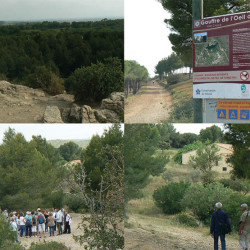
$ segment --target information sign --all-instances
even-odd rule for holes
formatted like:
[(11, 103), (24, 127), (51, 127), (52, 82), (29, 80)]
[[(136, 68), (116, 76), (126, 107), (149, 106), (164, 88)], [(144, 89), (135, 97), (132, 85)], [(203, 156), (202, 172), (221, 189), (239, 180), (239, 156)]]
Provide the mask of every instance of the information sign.
[(193, 98), (208, 98), (231, 99), (250, 99), (250, 16), (250, 12), (245, 12), (243, 13), (213, 17), (194, 21), (193, 28), (193, 72), (194, 77), (193, 94)]

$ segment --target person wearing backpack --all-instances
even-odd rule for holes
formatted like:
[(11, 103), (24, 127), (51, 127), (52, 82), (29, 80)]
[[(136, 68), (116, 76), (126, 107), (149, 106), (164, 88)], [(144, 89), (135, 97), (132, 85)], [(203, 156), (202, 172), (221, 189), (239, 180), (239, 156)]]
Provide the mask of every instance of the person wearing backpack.
[(31, 237), (32, 235), (32, 219), (31, 212), (28, 211), (26, 214), (25, 218), (26, 220), (25, 227), (26, 225), (26, 237)]
[(43, 232), (44, 237), (46, 237), (45, 232), (45, 218), (43, 214), (41, 213), (41, 209), (39, 208), (37, 209), (38, 213), (37, 218), (38, 228), (38, 232), (40, 236), (41, 239), (42, 235), (42, 230)]
[(243, 250), (249, 250), (249, 246), (250, 232), (250, 220), (249, 216), (250, 216), (248, 209), (248, 205), (246, 204), (242, 204), (241, 207), (242, 212), (243, 212), (241, 216), (240, 223), (239, 238), (239, 242)]
[(35, 211), (32, 211), (31, 215), (32, 213), (32, 237), (37, 237), (37, 217), (35, 213)]
[(212, 237), (214, 240), (214, 250), (218, 250), (218, 242), (219, 236), (221, 242), (222, 250), (226, 250), (226, 244), (225, 235), (227, 234), (231, 234), (231, 227), (227, 213), (222, 210), (222, 203), (218, 202), (215, 205), (217, 211), (212, 214), (212, 217), (210, 229), (210, 233)]

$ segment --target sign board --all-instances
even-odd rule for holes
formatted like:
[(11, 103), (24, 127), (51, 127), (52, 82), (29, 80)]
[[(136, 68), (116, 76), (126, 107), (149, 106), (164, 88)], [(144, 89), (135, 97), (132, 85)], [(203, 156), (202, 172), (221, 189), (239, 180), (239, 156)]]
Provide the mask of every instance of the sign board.
[(205, 99), (205, 102), (203, 116), (203, 121), (206, 123), (246, 123), (250, 124), (250, 101), (248, 100), (224, 100), (212, 99), (208, 98), (210, 99)]
[(193, 93), (193, 98), (208, 98), (231, 99), (250, 99), (250, 12), (245, 12), (243, 13), (213, 17), (194, 21), (193, 28), (193, 74), (194, 78)]

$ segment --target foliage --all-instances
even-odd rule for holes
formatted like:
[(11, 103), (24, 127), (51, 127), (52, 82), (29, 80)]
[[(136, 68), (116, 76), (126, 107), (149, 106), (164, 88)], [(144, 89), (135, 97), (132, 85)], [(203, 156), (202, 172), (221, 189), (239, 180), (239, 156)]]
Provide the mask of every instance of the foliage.
[(30, 247), (29, 250), (59, 250), (57, 249), (63, 250), (67, 250), (71, 249), (67, 247), (62, 243), (60, 243), (55, 241), (51, 241), (51, 242), (40, 243), (36, 243), (32, 242)]
[(221, 179), (219, 182), (226, 187), (231, 189), (235, 191), (242, 192), (246, 194), (250, 191), (248, 185), (246, 185), (247, 183), (239, 179)]
[(92, 190), (86, 179), (86, 173), (83, 165), (79, 172), (72, 168), (72, 172), (76, 185), (73, 187), (75, 191), (84, 201), (91, 216), (83, 215), (81, 226), (83, 228), (84, 234), (79, 236), (73, 236), (80, 244), (88, 243), (84, 245), (84, 249), (111, 249), (115, 250), (124, 248), (123, 226), (124, 210), (124, 184), (123, 180), (124, 174), (124, 166), (123, 145), (121, 144), (114, 146), (107, 145), (102, 148), (103, 161), (105, 165), (102, 174), (101, 180), (99, 184), (100, 188), (97, 190)]
[[(173, 46), (172, 47), (173, 51), (177, 53), (180, 57), (186, 67), (192, 67), (192, 0), (157, 0), (162, 4), (163, 8), (167, 10), (171, 15), (171, 19), (166, 19), (165, 22), (171, 28), (172, 32), (169, 36), (169, 39)], [(208, 17), (237, 12), (245, 11), (250, 10), (248, 0), (211, 0), (207, 1), (204, 1), (204, 17)]]
[(223, 132), (220, 127), (214, 125), (205, 129), (201, 129), (200, 132), (199, 136), (201, 141), (204, 143), (208, 141), (211, 143), (220, 142), (224, 141), (223, 140)]
[(182, 212), (179, 214), (177, 214), (176, 218), (179, 223), (192, 227), (198, 227), (199, 225), (197, 220), (190, 214), (186, 212)]
[(7, 221), (6, 220), (2, 214), (0, 209), (0, 249), (4, 249), (4, 247), (6, 247), (10, 244), (15, 242), (16, 237), (15, 233), (12, 232), (10, 226), (9, 222)]
[(237, 177), (250, 179), (250, 160), (249, 156), (250, 150), (250, 125), (248, 124), (226, 124), (225, 129), (226, 127), (227, 131), (225, 135), (225, 139), (226, 139), (228, 143), (232, 144), (233, 148), (233, 153), (229, 159), (229, 163), (232, 165), (233, 169), (233, 174)]
[(105, 162), (103, 161), (102, 148), (108, 145), (113, 146), (117, 146), (122, 144), (123, 142), (123, 133), (120, 128), (122, 127), (118, 124), (114, 124), (110, 129), (106, 130), (105, 131), (102, 136), (96, 135), (92, 137), (87, 147), (82, 154), (81, 159), (84, 165), (85, 170), (87, 175), (87, 180), (90, 184), (91, 182), (91, 187), (94, 191), (95, 190), (99, 189), (99, 184), (101, 181), (101, 177), (105, 168)]
[[(16, 134), (13, 129), (9, 129), (4, 135), (3, 142), (0, 146), (0, 207), (8, 207), (10, 210), (15, 209), (34, 209), (38, 206), (42, 207), (44, 204), (51, 206), (51, 204), (48, 204), (47, 197), (54, 191), (56, 186), (60, 181), (61, 171), (58, 166), (53, 165), (48, 156), (45, 149), (41, 147), (43, 145), (36, 142), (41, 142), (44, 140), (39, 137), (33, 137), (32, 141), (27, 142), (22, 134), (18, 133)], [(46, 145), (46, 140), (43, 144)], [(42, 152), (44, 149), (45, 155)]]
[(164, 213), (169, 214), (175, 214), (182, 211), (182, 207), (180, 202), (182, 199), (186, 191), (190, 185), (189, 183), (179, 182), (181, 183), (175, 183), (173, 182), (169, 184), (154, 191), (153, 198), (156, 205), (158, 207), (162, 209)]
[(60, 146), (59, 149), (61, 155), (65, 160), (69, 162), (69, 161), (76, 160), (80, 159), (80, 157), (82, 150), (76, 143), (72, 142), (68, 142)]
[(178, 83), (180, 80), (181, 79), (180, 74), (169, 74), (167, 77), (167, 81), (169, 85), (172, 85)]
[(86, 208), (86, 207), (83, 200), (79, 197), (71, 194), (65, 194), (64, 197), (64, 204), (68, 207), (70, 211), (73, 211), (77, 213), (83, 213)]
[(182, 164), (182, 154), (187, 152), (195, 150), (201, 147), (202, 145), (203, 144), (199, 141), (196, 142), (192, 144), (185, 145), (183, 148), (179, 149), (177, 154), (174, 157), (174, 161), (177, 163)]
[(212, 170), (212, 167), (216, 166), (217, 162), (221, 159), (221, 156), (217, 154), (219, 150), (217, 146), (215, 144), (207, 145), (203, 144), (200, 148), (197, 149), (196, 154), (195, 156), (191, 156), (190, 159), (189, 164), (196, 169), (197, 168), (200, 170), (204, 173), (206, 173)]
[[(171, 78), (178, 78), (178, 76), (173, 74), (175, 70), (176, 70), (183, 67), (183, 63), (177, 55), (176, 53), (172, 53), (169, 57), (165, 58), (158, 62), (158, 63), (155, 68), (155, 73), (159, 75), (161, 80), (163, 75), (168, 75), (168, 83), (170, 84), (174, 84), (174, 82), (170, 83), (169, 80), (171, 81)], [(173, 76), (169, 78), (169, 76)]]
[[(92, 63), (103, 62), (105, 58), (112, 57), (117, 57), (122, 61), (124, 57), (124, 20), (105, 20), (97, 22), (76, 22), (70, 23), (62, 22), (49, 22), (5, 25), (0, 27), (0, 74), (4, 74), (11, 81), (15, 80), (19, 82), (27, 81), (29, 75), (33, 74), (41, 66), (46, 68), (51, 73), (48, 75), (52, 76), (52, 72), (58, 76), (64, 78), (68, 78), (77, 68), (90, 66)], [(57, 83), (62, 82), (54, 75), (52, 82)]]
[[(127, 201), (134, 198), (138, 198), (142, 195), (140, 191), (143, 188), (148, 184), (150, 175), (155, 176), (161, 174), (164, 170), (165, 165), (169, 160), (162, 154), (156, 156), (155, 154), (159, 143), (162, 139), (160, 135), (163, 131), (160, 134), (158, 126), (147, 124), (125, 124), (124, 146), (125, 164), (126, 165), (125, 172), (125, 200)], [(166, 132), (166, 136), (168, 136)]]
[(106, 98), (113, 92), (119, 91), (123, 91), (123, 77), (122, 64), (120, 58), (113, 58), (107, 58), (102, 62), (97, 62), (97, 64), (92, 64), (90, 66), (79, 68), (66, 80), (65, 85), (66, 89), (75, 95), (76, 101), (81, 102), (85, 100), (91, 100), (100, 101), (105, 98)]

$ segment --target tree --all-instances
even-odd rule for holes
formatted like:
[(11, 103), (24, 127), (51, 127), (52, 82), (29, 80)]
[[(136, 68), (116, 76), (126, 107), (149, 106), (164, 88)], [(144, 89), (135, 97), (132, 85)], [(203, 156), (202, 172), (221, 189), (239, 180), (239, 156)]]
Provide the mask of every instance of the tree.
[(64, 144), (59, 147), (59, 150), (61, 155), (65, 160), (69, 162), (69, 161), (76, 160), (80, 159), (80, 157), (82, 150), (76, 143), (70, 141), (70, 142)]
[(74, 72), (65, 82), (66, 90), (70, 92), (75, 95), (76, 101), (80, 102), (93, 100), (98, 102), (107, 97), (113, 92), (119, 91), (123, 91), (124, 87), (124, 81), (123, 77), (122, 64), (120, 58), (108, 58), (103, 61), (96, 64), (91, 64), (91, 66), (85, 67), (80, 68), (74, 71)]
[(233, 174), (237, 177), (250, 179), (250, 161), (249, 157), (250, 149), (250, 125), (248, 124), (226, 124), (225, 127), (226, 131), (225, 136), (225, 138), (227, 142), (232, 144), (233, 148), (233, 153), (230, 158), (229, 156), (228, 162), (232, 165), (233, 169)]
[(205, 129), (201, 129), (200, 132), (199, 136), (201, 141), (204, 143), (207, 141), (211, 142), (209, 143), (222, 142), (223, 138), (223, 132), (220, 127), (214, 125)]
[(142, 195), (140, 191), (148, 184), (150, 175), (156, 176), (160, 174), (164, 171), (165, 164), (169, 161), (164, 154), (156, 155), (156, 151), (161, 140), (159, 132), (156, 126), (147, 124), (126, 124), (125, 127), (124, 145), (125, 167), (125, 200), (127, 201), (131, 199), (140, 197)]
[[(157, 0), (162, 4), (163, 8), (167, 10), (171, 14), (171, 18), (164, 21), (171, 27), (172, 32), (169, 36), (169, 39), (173, 46), (172, 47), (173, 51), (177, 53), (180, 57), (184, 63), (184, 66), (192, 68), (192, 0)], [(249, 4), (248, 0), (211, 0), (207, 1), (204, 1), (204, 17), (216, 16), (219, 15), (250, 10)]]

